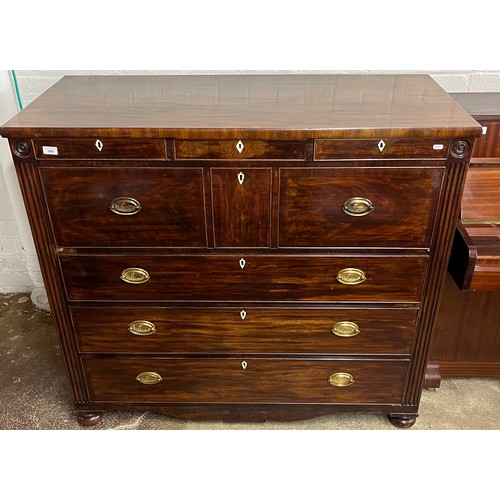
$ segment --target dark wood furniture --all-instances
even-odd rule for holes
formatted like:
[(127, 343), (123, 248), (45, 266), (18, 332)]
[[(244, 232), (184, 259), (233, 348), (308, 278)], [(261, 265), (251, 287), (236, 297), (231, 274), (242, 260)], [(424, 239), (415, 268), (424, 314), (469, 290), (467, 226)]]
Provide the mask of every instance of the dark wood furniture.
[(340, 411), (383, 411), (396, 426), (411, 426), (416, 419), (434, 320), (459, 209), (460, 197), (474, 139), (481, 134), (481, 127), (427, 75), (303, 75), (255, 76), (66, 77), (1, 128), (2, 135), (9, 138), (42, 267), (79, 418), (84, 426), (97, 423), (106, 409), (132, 408), (162, 411), (175, 417), (244, 420), (299, 419)]
[(441, 376), (460, 377), (500, 377), (500, 93), (460, 93), (451, 95), (483, 126), (483, 133), (474, 146), (464, 189), (460, 217), (450, 258), (449, 271), (436, 324), (436, 329), (431, 352), (431, 371), (435, 373), (426, 384), (431, 387), (439, 387)]

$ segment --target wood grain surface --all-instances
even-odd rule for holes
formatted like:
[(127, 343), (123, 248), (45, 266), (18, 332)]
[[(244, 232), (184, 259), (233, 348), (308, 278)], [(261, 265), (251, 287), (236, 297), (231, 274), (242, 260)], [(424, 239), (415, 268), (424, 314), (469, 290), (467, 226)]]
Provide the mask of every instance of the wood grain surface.
[[(83, 362), (89, 383), (91, 400), (99, 401), (146, 402), (166, 402), (189, 403), (195, 402), (242, 403), (385, 403), (396, 404), (400, 403), (408, 366), (408, 362), (404, 360), (375, 360), (311, 359), (256, 358), (248, 357), (200, 359), (192, 358), (173, 358), (167, 359), (155, 358), (141, 359), (121, 357), (112, 358), (86, 357)], [(334, 387), (328, 383), (328, 378), (336, 372), (349, 373), (354, 379), (354, 383), (346, 387)], [(162, 381), (154, 385), (144, 385), (136, 380), (138, 374), (146, 371), (154, 371), (162, 377)], [(247, 364), (245, 368), (241, 367), (244, 360)]]
[(428, 74), (407, 75), (254, 75), (130, 76), (66, 76), (0, 129), (0, 134), (5, 137), (117, 137), (171, 137), (191, 139), (247, 139), (273, 139), (365, 137), (425, 137), (440, 138), (479, 135), (481, 131), (477, 124)]
[[(418, 310), (414, 308), (350, 308), (258, 307), (249, 304), (236, 307), (101, 307), (71, 306), (71, 314), (81, 353), (198, 354), (251, 353), (270, 354), (374, 354), (409, 355), (415, 331)], [(352, 337), (340, 337), (332, 334), (332, 328), (340, 321), (356, 322), (360, 332)], [(144, 320), (154, 323), (156, 332), (146, 336), (133, 335), (128, 329), (130, 322)]]

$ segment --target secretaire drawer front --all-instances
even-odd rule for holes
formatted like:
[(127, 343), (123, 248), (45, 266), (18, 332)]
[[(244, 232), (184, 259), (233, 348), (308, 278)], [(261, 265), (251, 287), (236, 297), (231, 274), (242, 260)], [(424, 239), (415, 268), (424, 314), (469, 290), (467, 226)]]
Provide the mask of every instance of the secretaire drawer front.
[(373, 139), (319, 139), (315, 141), (314, 148), (314, 160), (321, 160), (350, 159), (374, 159), (397, 158), (446, 158), (448, 153), (448, 140), (425, 140), (397, 138), (375, 138)]
[(375, 246), (398, 247), (429, 247), (431, 238), (444, 169), (438, 168), (408, 168), (328, 168), (318, 169), (286, 168), (280, 169), (280, 210), (279, 243), (281, 247), (366, 247)]
[(63, 159), (100, 159), (104, 160), (137, 159), (162, 160), (167, 159), (165, 141), (161, 139), (101, 139), (97, 138), (81, 139), (57, 139), (48, 138), (46, 139), (34, 139), (33, 141), (35, 156), (38, 159), (48, 159), (52, 160)]
[(175, 140), (175, 153), (176, 159), (233, 159), (237, 160), (242, 159), (277, 159), (300, 160), (305, 158), (305, 141), (279, 140), (265, 141), (267, 140)]
[(141, 359), (124, 358), (85, 358), (84, 364), (91, 400), (96, 401), (142, 403), (195, 403), (199, 402), (238, 403), (378, 403), (398, 404), (401, 400), (408, 364), (406, 360), (386, 360), (380, 361), (362, 360), (255, 358), (251, 357), (221, 358), (185, 358), (167, 359), (157, 358)]
[(267, 308), (246, 306), (209, 308), (205, 307), (71, 307), (71, 314), (80, 350), (84, 353), (105, 353), (216, 354), (232, 353), (261, 354), (294, 353), (299, 354), (409, 354), (415, 330), (417, 310), (413, 308), (395, 309), (330, 308), (326, 309), (282, 308)]
[(40, 170), (46, 198), (57, 244), (63, 246), (127, 246), (206, 247), (206, 237), (203, 195), (203, 174), (200, 168), (85, 168), (73, 167), (69, 168), (49, 166)]
[(424, 256), (398, 257), (388, 256), (354, 257), (308, 256), (244, 256), (239, 255), (207, 256), (130, 256), (73, 256), (65, 255), (60, 257), (68, 298), (72, 300), (127, 301), (300, 301), (353, 301), (418, 302), (420, 298), (428, 259)]

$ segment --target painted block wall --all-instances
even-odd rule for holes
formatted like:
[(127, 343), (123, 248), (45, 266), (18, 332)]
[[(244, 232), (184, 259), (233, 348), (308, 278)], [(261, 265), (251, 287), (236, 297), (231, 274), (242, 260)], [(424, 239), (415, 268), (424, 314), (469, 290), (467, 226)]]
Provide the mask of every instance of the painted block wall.
[[(18, 230), (3, 177), (0, 172), (0, 293), (19, 292), (29, 291), (33, 286), (27, 271)], [(214, 72), (206, 71), (77, 71), (65, 71), (61, 70), (41, 71), (22, 70), (16, 72), (21, 100), (24, 108), (66, 74), (78, 75), (83, 74), (166, 74), (228, 73), (233, 74), (255, 73), (255, 71), (218, 71)], [(414, 73), (429, 73), (447, 92), (480, 92), (491, 91), (500, 92), (500, 70), (484, 71), (427, 71), (423, 69)], [(374, 73), (376, 71), (344, 71), (341, 73)], [(278, 73), (303, 73), (300, 71), (281, 71)], [(264, 71), (272, 74), (277, 72)], [(340, 73), (336, 70), (330, 73)], [(394, 73), (394, 71), (387, 71), (386, 73)]]

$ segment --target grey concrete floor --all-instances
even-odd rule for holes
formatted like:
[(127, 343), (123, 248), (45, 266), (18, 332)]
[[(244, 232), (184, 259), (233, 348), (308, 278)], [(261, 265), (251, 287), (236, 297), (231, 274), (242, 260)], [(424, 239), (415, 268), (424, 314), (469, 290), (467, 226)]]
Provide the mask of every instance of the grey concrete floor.
[[(77, 423), (56, 337), (54, 325), (50, 315), (34, 307), (28, 294), (0, 295), (0, 429), (89, 430), (127, 429), (216, 430), (228, 429), (251, 430), (398, 430), (387, 421), (385, 416), (375, 413), (344, 413), (296, 422), (237, 423), (217, 422), (197, 422), (175, 419), (151, 412), (107, 411), (102, 422), (93, 428), (83, 428)], [(417, 421), (412, 430), (500, 430), (500, 379), (443, 379), (441, 388), (423, 393)]]

